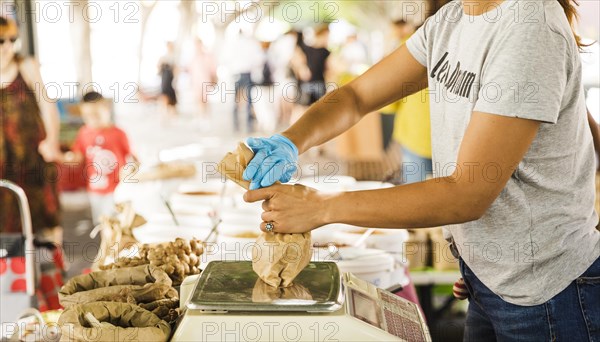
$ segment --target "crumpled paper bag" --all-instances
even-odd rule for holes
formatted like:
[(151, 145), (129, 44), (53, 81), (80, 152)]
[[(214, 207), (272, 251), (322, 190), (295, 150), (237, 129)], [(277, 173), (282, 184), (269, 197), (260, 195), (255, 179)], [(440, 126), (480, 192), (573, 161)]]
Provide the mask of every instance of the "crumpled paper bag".
[[(161, 319), (151, 312), (133, 304), (109, 302), (93, 302), (76, 305), (66, 309), (60, 316), (58, 324), (61, 328), (61, 341), (140, 341), (167, 341), (170, 336), (171, 328), (168, 323)], [(86, 313), (91, 313), (100, 323), (100, 327), (91, 327), (86, 318)]]
[(166, 298), (178, 298), (177, 291), (171, 287), (172, 282), (167, 273), (157, 267), (149, 265), (94, 272), (74, 277), (64, 285), (59, 293), (60, 304), (64, 307), (69, 307), (77, 304), (96, 301), (109, 301), (129, 303), (147, 303)]
[[(310, 232), (301, 234), (262, 233), (257, 240), (253, 250), (253, 269), (264, 282), (273, 287), (286, 287), (291, 285), (293, 280), (310, 262), (311, 254), (311, 237)], [(242, 187), (248, 190), (250, 183), (244, 180), (242, 175), (248, 164), (254, 156), (253, 151), (243, 143), (239, 143), (235, 151), (227, 153), (218, 166), (219, 172)]]
[(252, 250), (253, 260), (253, 269), (264, 282), (273, 287), (287, 287), (291, 285), (294, 279), (308, 264), (311, 258), (311, 233), (294, 234), (262, 233), (258, 238), (255, 245)]
[(300, 284), (293, 284), (292, 286), (280, 288), (274, 287), (266, 283), (259, 278), (255, 284), (252, 294), (252, 301), (258, 303), (268, 303), (278, 299), (313, 300), (312, 296), (309, 290)]
[(235, 151), (227, 153), (218, 166), (218, 170), (221, 174), (241, 186), (248, 191), (250, 184), (250, 182), (243, 180), (243, 173), (249, 163), (254, 156), (253, 152), (245, 143), (240, 142)]

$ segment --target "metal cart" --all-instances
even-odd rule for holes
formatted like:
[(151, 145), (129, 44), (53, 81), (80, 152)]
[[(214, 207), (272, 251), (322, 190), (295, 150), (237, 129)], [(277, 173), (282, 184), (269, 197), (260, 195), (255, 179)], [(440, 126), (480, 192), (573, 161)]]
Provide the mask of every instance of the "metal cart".
[(12, 292), (10, 286), (10, 281), (5, 274), (0, 276), (0, 323), (12, 323), (16, 322), (22, 312), (32, 307), (36, 307), (37, 303), (35, 291), (35, 280), (36, 274), (34, 240), (30, 211), (28, 201), (25, 193), (23, 189), (14, 183), (7, 180), (0, 179), (0, 188), (5, 188), (14, 192), (18, 199), (19, 204), (22, 228), (22, 234), (16, 234), (0, 233), (0, 257), (8, 269), (10, 259), (15, 258), (24, 257), (25, 263), (25, 293), (21, 292)]

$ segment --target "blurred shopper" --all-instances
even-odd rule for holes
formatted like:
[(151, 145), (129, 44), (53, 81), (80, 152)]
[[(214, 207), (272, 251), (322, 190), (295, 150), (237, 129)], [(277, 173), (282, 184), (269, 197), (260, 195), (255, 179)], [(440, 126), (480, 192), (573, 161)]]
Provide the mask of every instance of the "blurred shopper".
[[(444, 234), (457, 258), (470, 299), (465, 324), (464, 341), (600, 341), (600, 231), (596, 230), (598, 215), (594, 209), (595, 187), (594, 145), (587, 118), (580, 56), (581, 40), (573, 30), (577, 15), (576, 0), (543, 1), (463, 0), (448, 2), (403, 45), (368, 71), (315, 104), (290, 128), (269, 138), (252, 138), (247, 140), (255, 155), (243, 174), (252, 189), (243, 196), (247, 202), (264, 201), (260, 230), (278, 233), (304, 233), (332, 223), (394, 229), (444, 226)], [(423, 182), (378, 190), (326, 193), (298, 184), (273, 184), (277, 181), (289, 182), (299, 155), (334, 138), (352, 127), (370, 112), (428, 87), (431, 91), (432, 147), (437, 177)], [(532, 84), (536, 86), (533, 96), (516, 96), (512, 89), (524, 91)], [(534, 7), (527, 19), (519, 15)]]
[(291, 64), (295, 54), (295, 50), (297, 39), (297, 33), (293, 31), (289, 31), (271, 44), (270, 51), (272, 62), (272, 73), (274, 84), (274, 93), (275, 97), (279, 98), (279, 120), (278, 124), (287, 126), (290, 121), (294, 105), (294, 101), (298, 96), (298, 84), (293, 72)]
[(177, 102), (177, 98), (176, 91), (174, 87), (174, 84), (177, 73), (175, 50), (175, 46), (173, 42), (167, 42), (166, 44), (167, 52), (160, 59), (158, 64), (159, 72), (161, 79), (161, 94), (160, 96), (163, 107), (166, 114), (173, 116), (177, 114), (176, 108)]
[[(327, 25), (316, 27), (314, 41), (311, 45), (307, 45), (304, 40), (303, 35), (299, 35), (297, 43), (300, 51), (304, 56), (307, 68), (310, 73), (306, 73), (306, 70), (298, 70), (300, 90), (301, 97), (299, 103), (301, 110), (304, 110), (325, 95), (326, 91), (326, 76), (328, 59), (331, 53), (327, 47), (329, 39), (329, 29)], [(304, 69), (300, 65), (298, 69)]]
[(393, 132), (393, 139), (400, 144), (402, 151), (402, 173), (400, 183), (404, 184), (417, 183), (425, 180), (433, 174), (431, 137), (430, 107), (428, 90), (425, 89), (407, 97), (397, 103), (396, 117)]
[(359, 40), (356, 32), (352, 32), (346, 39), (346, 41), (341, 48), (339, 55), (344, 71), (357, 76), (368, 69), (369, 63), (367, 48), (364, 43)]
[(227, 64), (235, 80), (235, 104), (233, 114), (233, 119), (234, 129), (237, 133), (241, 130), (240, 117), (240, 108), (242, 108), (241, 112), (244, 116), (246, 124), (246, 130), (251, 133), (254, 129), (254, 117), (252, 111), (252, 102), (250, 89), (252, 85), (252, 79), (251, 77), (252, 71), (262, 67), (263, 53), (259, 42), (250, 35), (252, 34), (240, 30), (238, 37), (230, 47), (227, 56)]
[[(57, 168), (53, 163), (58, 160), (61, 154), (59, 147), (59, 117), (56, 105), (49, 100), (41, 77), (38, 63), (32, 59), (20, 57), (15, 51), (15, 43), (18, 39), (18, 31), (16, 23), (11, 19), (0, 18), (0, 86), (0, 124), (2, 131), (0, 137), (0, 179), (7, 179), (16, 183), (24, 189), (29, 201), (34, 233), (41, 234), (58, 243), (62, 243), (62, 230), (59, 226), (59, 212)], [(0, 189), (0, 225), (2, 232), (21, 233), (20, 215), (16, 199), (11, 192)]]
[(100, 221), (101, 216), (109, 216), (114, 214), (114, 204), (113, 193), (121, 179), (121, 172), (128, 161), (134, 161), (126, 134), (111, 122), (111, 107), (109, 102), (100, 94), (96, 92), (90, 92), (84, 95), (81, 107), (82, 116), (85, 124), (79, 131), (72, 147), (72, 151), (65, 154), (64, 161), (74, 163), (85, 163), (87, 189), (90, 202), (93, 222), (96, 226)]
[[(36, 249), (49, 248), (53, 252), (37, 254), (42, 257), (36, 260), (42, 271), (36, 279), (37, 307), (42, 311), (60, 309), (57, 293), (62, 285), (64, 262), (62, 247), (63, 231), (59, 225), (58, 170), (54, 162), (60, 160), (59, 137), (60, 122), (57, 107), (50, 101), (40, 74), (39, 64), (32, 59), (20, 57), (16, 52), (15, 43), (18, 39), (19, 34), (16, 22), (0, 16), (0, 117), (0, 178), (14, 182), (24, 190), (28, 200)], [(20, 212), (16, 196), (11, 192), (0, 187), (0, 233), (22, 234)], [(2, 291), (25, 292), (25, 283), (16, 281), (3, 287)], [(16, 257), (11, 260), (12, 272), (18, 273), (17, 269), (24, 269), (23, 257)], [(2, 273), (7, 274), (4, 266)]]
[(252, 104), (256, 118), (259, 131), (266, 133), (273, 133), (277, 127), (278, 117), (278, 112), (280, 97), (276, 97), (274, 91), (274, 77), (273, 73), (274, 57), (270, 42), (261, 42), (262, 52), (261, 59), (262, 61), (259, 67), (252, 72), (252, 90), (250, 91), (253, 99)]
[(195, 44), (195, 53), (188, 67), (191, 79), (191, 85), (200, 116), (205, 117), (209, 114), (209, 111), (207, 95), (207, 90), (217, 82), (216, 65), (215, 59), (213, 55), (206, 47), (200, 39), (196, 39)]
[[(415, 27), (401, 18), (392, 23), (390, 29), (390, 37), (387, 41), (386, 50), (388, 54), (394, 51), (406, 41), (415, 31)], [(380, 110), (382, 125), (382, 132), (384, 149), (387, 149), (392, 141), (395, 124), (396, 113), (399, 111), (400, 100), (385, 107)]]

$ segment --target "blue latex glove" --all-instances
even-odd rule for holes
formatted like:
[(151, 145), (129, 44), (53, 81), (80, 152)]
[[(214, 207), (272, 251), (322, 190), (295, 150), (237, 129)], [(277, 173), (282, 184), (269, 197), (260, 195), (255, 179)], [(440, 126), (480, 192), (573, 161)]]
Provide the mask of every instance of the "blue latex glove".
[(247, 141), (248, 146), (252, 149), (255, 155), (247, 167), (243, 174), (244, 180), (251, 182), (250, 186), (250, 190), (254, 190), (263, 187), (267, 187), (278, 181), (285, 183), (289, 181), (297, 168), (298, 150), (294, 143), (284, 136), (278, 134), (268, 138), (249, 138)]

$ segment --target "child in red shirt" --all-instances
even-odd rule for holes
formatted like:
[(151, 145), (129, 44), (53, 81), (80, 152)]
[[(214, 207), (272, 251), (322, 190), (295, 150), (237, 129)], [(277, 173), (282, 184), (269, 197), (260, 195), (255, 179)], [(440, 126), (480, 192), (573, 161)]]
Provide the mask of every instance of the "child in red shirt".
[(84, 175), (86, 179), (88, 192), (94, 224), (98, 223), (101, 216), (114, 214), (114, 204), (113, 193), (120, 180), (120, 172), (129, 160), (135, 160), (130, 150), (128, 139), (125, 133), (111, 122), (111, 114), (109, 105), (102, 95), (96, 92), (89, 92), (84, 96), (80, 108), (85, 125), (80, 129), (70, 152), (65, 153), (65, 161), (72, 162), (85, 162)]

